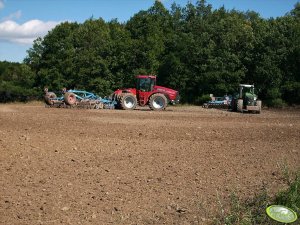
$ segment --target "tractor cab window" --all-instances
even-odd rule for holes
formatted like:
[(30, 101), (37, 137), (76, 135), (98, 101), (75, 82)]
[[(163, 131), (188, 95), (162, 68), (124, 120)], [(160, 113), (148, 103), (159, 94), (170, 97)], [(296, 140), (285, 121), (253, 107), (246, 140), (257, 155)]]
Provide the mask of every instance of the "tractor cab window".
[(150, 78), (139, 78), (137, 81), (137, 89), (144, 92), (148, 92), (152, 91), (155, 84), (155, 80)]
[(254, 95), (255, 93), (254, 88), (252, 87), (248, 88), (244, 88), (243, 93), (244, 96), (249, 95)]

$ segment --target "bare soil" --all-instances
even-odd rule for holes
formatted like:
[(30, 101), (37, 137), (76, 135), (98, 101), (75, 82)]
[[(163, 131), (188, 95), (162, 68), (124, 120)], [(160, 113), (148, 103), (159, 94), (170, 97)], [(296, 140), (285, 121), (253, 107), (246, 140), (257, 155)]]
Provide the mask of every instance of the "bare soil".
[(216, 212), (227, 204), (230, 194), (235, 191), (241, 198), (250, 198), (265, 188), (269, 194), (274, 194), (285, 187), (284, 168), (294, 171), (299, 170), (300, 160), (300, 110), (265, 110), (260, 114), (243, 114), (192, 106), (170, 107), (165, 111), (158, 112), (142, 109), (132, 111), (112, 110), (98, 110), (46, 108), (41, 104), (14, 104), (0, 105), (0, 225), (68, 224), (210, 224)]

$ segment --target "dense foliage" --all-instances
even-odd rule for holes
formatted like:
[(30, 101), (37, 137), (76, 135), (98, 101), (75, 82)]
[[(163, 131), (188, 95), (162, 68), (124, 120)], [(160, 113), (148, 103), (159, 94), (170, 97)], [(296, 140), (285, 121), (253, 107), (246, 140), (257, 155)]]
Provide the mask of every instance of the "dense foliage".
[[(6, 91), (10, 88), (24, 88), (28, 90), (33, 88), (42, 90), (45, 85), (54, 90), (58, 90), (62, 87), (84, 89), (95, 92), (103, 96), (109, 94), (117, 88), (134, 86), (134, 77), (138, 74), (153, 74), (158, 75), (158, 84), (179, 90), (183, 101), (191, 103), (201, 103), (207, 94), (223, 95), (232, 93), (236, 90), (239, 83), (255, 83), (259, 96), (270, 105), (280, 105), (284, 102), (300, 104), (300, 3), (296, 4), (294, 9), (286, 15), (278, 18), (264, 19), (253, 11), (241, 12), (234, 10), (227, 11), (224, 7), (214, 10), (205, 0), (201, 0), (194, 5), (189, 3), (184, 7), (174, 4), (168, 11), (160, 1), (156, 1), (152, 7), (145, 11), (140, 11), (125, 23), (119, 23), (116, 19), (106, 23), (103, 19), (90, 19), (81, 24), (74, 22), (66, 22), (57, 26), (43, 38), (38, 38), (34, 43), (22, 65), (4, 63), (5, 70), (0, 69), (1, 91)], [(22, 74), (20, 79), (15, 79), (10, 67), (16, 68)], [(21, 79), (27, 80), (21, 83)]]
[(34, 74), (29, 66), (24, 64), (4, 62), (0, 62), (0, 102), (22, 101), (26, 101), (32, 99), (34, 99), (38, 92), (34, 87), (35, 81)]

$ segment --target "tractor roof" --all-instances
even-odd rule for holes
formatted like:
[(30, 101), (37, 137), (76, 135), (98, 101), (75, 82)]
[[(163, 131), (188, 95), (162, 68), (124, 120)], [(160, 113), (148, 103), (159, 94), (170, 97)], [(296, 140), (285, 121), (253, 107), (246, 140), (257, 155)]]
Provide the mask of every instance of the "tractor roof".
[(254, 85), (246, 84), (239, 84), (240, 87), (246, 87), (250, 88), (254, 87)]
[(140, 78), (147, 78), (156, 79), (156, 76), (152, 75), (139, 75), (135, 77)]

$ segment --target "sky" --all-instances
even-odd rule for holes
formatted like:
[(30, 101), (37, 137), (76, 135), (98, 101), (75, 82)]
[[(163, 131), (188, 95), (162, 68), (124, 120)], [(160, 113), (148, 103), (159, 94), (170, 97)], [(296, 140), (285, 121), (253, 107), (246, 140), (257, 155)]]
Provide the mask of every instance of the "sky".
[[(154, 4), (155, 0), (0, 0), (0, 61), (21, 62), (27, 55), (26, 51), (32, 47), (32, 43), (36, 38), (45, 36), (48, 32), (61, 22), (67, 21), (83, 23), (86, 20), (92, 17), (96, 19), (102, 17), (106, 22), (116, 18), (121, 22), (126, 22), (135, 14), (142, 10), (147, 10)], [(241, 11), (253, 10), (259, 13), (262, 17), (266, 18), (283, 16), (294, 8), (294, 5), (300, 0), (207, 0), (207, 3), (211, 4), (215, 10), (223, 5), (227, 10), (234, 9)], [(196, 0), (160, 0), (168, 10), (174, 2), (183, 7), (189, 2), (195, 4)]]

